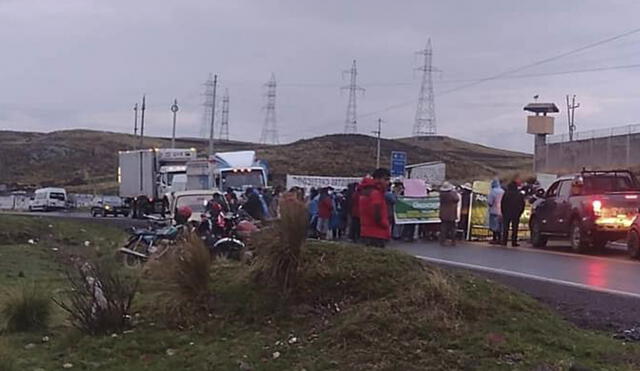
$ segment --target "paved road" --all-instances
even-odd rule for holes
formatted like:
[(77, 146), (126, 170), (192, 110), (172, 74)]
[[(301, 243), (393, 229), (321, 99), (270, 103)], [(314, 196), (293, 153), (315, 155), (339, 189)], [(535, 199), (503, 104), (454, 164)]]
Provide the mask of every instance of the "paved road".
[(59, 218), (79, 220), (90, 222), (103, 222), (122, 227), (139, 226), (145, 226), (149, 224), (147, 220), (136, 220), (131, 218), (119, 217), (114, 217), (110, 216), (102, 218), (102, 217), (93, 218), (88, 211), (62, 211), (40, 212), (5, 211), (4, 209), (0, 214), (40, 217)]
[(640, 262), (629, 260), (621, 250), (610, 249), (605, 256), (583, 255), (564, 251), (557, 247), (543, 250), (528, 248), (508, 248), (472, 243), (459, 244), (455, 247), (444, 247), (434, 243), (422, 243), (402, 244), (393, 244), (393, 247), (411, 254), (430, 262), (467, 269), (534, 280), (621, 295), (640, 299)]

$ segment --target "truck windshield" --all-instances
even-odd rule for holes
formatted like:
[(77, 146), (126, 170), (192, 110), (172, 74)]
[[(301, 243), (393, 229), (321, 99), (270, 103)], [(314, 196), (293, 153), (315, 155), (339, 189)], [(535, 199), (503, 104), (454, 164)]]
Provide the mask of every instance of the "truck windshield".
[(613, 175), (597, 176), (589, 177), (584, 177), (584, 186), (586, 193), (591, 194), (613, 192), (636, 191), (640, 189), (633, 178), (629, 176)]
[[(170, 172), (166, 173), (166, 181), (168, 186), (171, 186), (175, 180), (179, 182), (185, 182), (186, 176), (186, 172), (182, 171), (180, 172)], [(182, 176), (180, 175), (184, 175), (184, 177)]]
[(261, 171), (257, 170), (253, 170), (250, 172), (233, 172), (231, 171), (223, 172), (222, 177), (222, 181), (221, 188), (226, 189), (230, 187), (236, 189), (241, 189), (247, 187), (264, 187), (264, 181), (263, 176)]
[(63, 201), (65, 201), (65, 194), (60, 192), (52, 192), (49, 194), (49, 198), (52, 199)]

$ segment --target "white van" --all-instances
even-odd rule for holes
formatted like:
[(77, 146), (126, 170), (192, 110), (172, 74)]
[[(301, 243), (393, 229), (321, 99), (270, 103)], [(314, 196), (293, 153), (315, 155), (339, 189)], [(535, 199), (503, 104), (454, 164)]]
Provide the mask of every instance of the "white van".
[(31, 200), (29, 206), (30, 211), (40, 210), (44, 211), (66, 209), (67, 197), (66, 189), (60, 188), (49, 188), (36, 189), (34, 196)]

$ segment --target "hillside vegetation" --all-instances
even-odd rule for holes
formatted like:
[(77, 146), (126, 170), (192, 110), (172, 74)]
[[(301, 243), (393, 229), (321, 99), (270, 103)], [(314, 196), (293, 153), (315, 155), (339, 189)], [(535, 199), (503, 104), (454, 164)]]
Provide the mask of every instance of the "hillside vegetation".
[[(580, 329), (568, 323), (534, 300), (482, 278), (464, 273), (449, 273), (403, 253), (346, 244), (310, 242), (303, 247), (295, 286), (290, 295), (284, 296), (263, 281), (252, 278), (252, 265), (222, 260), (209, 267), (207, 290), (212, 302), (208, 312), (190, 325), (174, 327), (158, 302), (163, 281), (157, 275), (141, 272), (141, 289), (133, 304), (134, 320), (131, 330), (95, 336), (84, 334), (71, 327), (64, 313), (57, 307), (48, 330), (20, 333), (4, 331), (0, 321), (0, 369), (9, 371), (62, 368), (112, 370), (463, 370), (638, 370), (640, 351), (638, 344), (626, 344), (599, 333)], [(108, 259), (120, 237), (118, 232), (102, 225), (36, 218), (0, 216), (0, 235), (10, 236), (0, 242), (2, 248), (0, 292), (36, 281), (46, 285), (53, 297), (62, 300), (68, 289), (64, 272), (69, 269), (69, 258), (97, 253)], [(18, 226), (29, 232), (21, 237), (3, 229)], [(50, 234), (64, 229), (68, 242)], [(37, 244), (26, 244), (26, 237), (37, 239)], [(0, 295), (0, 307), (6, 298)]]
[[(93, 191), (116, 190), (117, 151), (135, 148), (136, 141), (132, 135), (88, 130), (69, 130), (47, 133), (41, 133), (0, 131), (0, 147), (2, 151), (0, 158), (0, 182), (18, 187), (52, 185), (63, 185), (82, 191)], [(216, 151), (256, 149), (260, 157), (269, 161), (275, 182), (284, 183), (286, 173), (296, 174), (342, 176), (359, 176), (371, 171), (375, 165), (376, 139), (366, 135), (328, 135), (283, 145), (269, 146), (240, 142), (215, 142)], [(531, 171), (532, 155), (490, 148), (446, 137), (407, 138), (394, 140), (382, 139), (382, 164), (389, 164), (391, 151), (407, 151), (409, 163), (443, 160), (447, 165), (447, 178), (459, 181), (467, 181), (515, 171)], [(195, 148), (202, 154), (206, 152), (207, 142), (201, 139), (178, 139), (178, 147)], [(145, 147), (169, 147), (170, 141), (165, 138), (145, 138)]]

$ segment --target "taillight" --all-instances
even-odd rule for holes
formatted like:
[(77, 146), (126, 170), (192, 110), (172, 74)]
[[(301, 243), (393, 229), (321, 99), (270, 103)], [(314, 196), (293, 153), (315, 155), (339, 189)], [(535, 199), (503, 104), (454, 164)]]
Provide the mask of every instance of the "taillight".
[(594, 214), (598, 215), (601, 213), (602, 209), (602, 202), (599, 200), (594, 200), (592, 203)]

